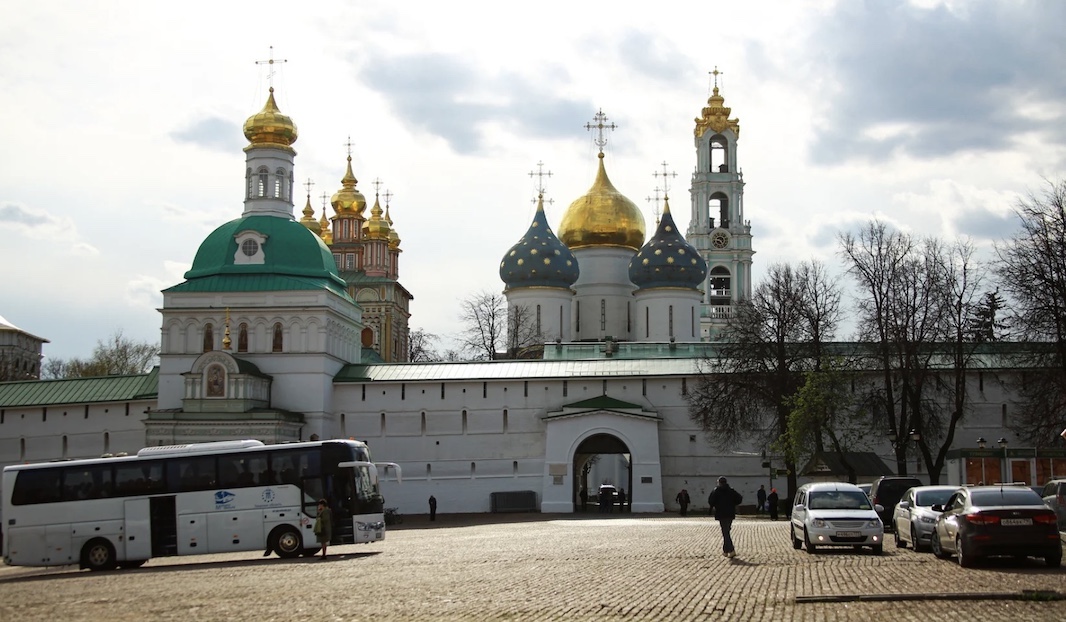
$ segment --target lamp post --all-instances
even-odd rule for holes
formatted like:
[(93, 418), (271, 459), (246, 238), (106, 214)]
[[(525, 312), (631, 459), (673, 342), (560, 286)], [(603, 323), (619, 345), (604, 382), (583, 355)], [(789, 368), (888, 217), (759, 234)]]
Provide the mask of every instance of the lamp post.
[(1010, 473), (1007, 456), (1007, 450), (1008, 442), (1005, 437), (1001, 437), (997, 442), (999, 446), (1003, 449), (1003, 478), (1001, 481), (1005, 483), (1009, 481), (1009, 473)]
[[(913, 445), (916, 449), (921, 438), (921, 434), (916, 429), (912, 428), (904, 438), (900, 439), (894, 431), (890, 430), (888, 433), (888, 438), (893, 448), (897, 450), (906, 446), (908, 440), (912, 442)], [(920, 456), (917, 465), (920, 469)]]

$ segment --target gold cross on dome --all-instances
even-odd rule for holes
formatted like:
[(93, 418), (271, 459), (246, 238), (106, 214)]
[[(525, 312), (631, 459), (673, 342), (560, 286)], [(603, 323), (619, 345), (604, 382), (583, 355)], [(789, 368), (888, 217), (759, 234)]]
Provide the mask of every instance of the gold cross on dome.
[(390, 190), (386, 189), (386, 190), (382, 195), (385, 199), (387, 207), (388, 206), (393, 195), (393, 194)]
[(325, 210), (328, 205), (328, 198), (329, 196), (327, 192), (323, 192), (321, 196), (323, 203), (323, 214), (325, 214)]
[(379, 194), (380, 188), (383, 184), (383, 182), (379, 179), (381, 178), (376, 178), (371, 182), (373, 186), (374, 184), (375, 189), (375, 193), (376, 197)]
[(605, 123), (608, 118), (600, 109), (594, 117), (595, 124), (589, 123), (585, 125), (586, 129), (590, 131), (595, 129), (597, 133), (593, 140), (599, 148), (601, 154), (603, 151), (603, 147), (608, 143), (604, 133), (605, 129), (613, 130), (617, 129), (617, 125), (613, 122), (609, 124)]
[(718, 88), (718, 75), (722, 75), (725, 73), (718, 70), (716, 65), (713, 71), (707, 73), (713, 76), (713, 84), (714, 88)]
[(261, 60), (255, 61), (257, 65), (268, 65), (268, 83), (271, 89), (273, 89), (273, 77), (275, 73), (274, 65), (278, 63), (287, 63), (287, 59), (279, 59), (275, 60), (273, 57), (273, 47), (272, 44), (269, 48), (270, 52), (270, 56), (268, 60)]
[(677, 176), (676, 172), (668, 172), (667, 169), (668, 163), (665, 160), (661, 163), (662, 169), (661, 173), (657, 171), (652, 174), (657, 179), (662, 176), (662, 189), (664, 193), (664, 196), (668, 196), (669, 188), (669, 178)]
[(538, 195), (543, 195), (545, 189), (544, 186), (544, 177), (552, 177), (552, 171), (544, 172), (544, 163), (539, 160), (536, 166), (538, 167), (536, 172), (532, 171), (528, 173), (531, 178), (535, 176), (538, 178), (536, 188)]
[(653, 203), (654, 207), (654, 213), (656, 220), (656, 224), (658, 224), (660, 219), (660, 214), (659, 203), (661, 199), (660, 196), (661, 189), (658, 187), (654, 187), (654, 196), (645, 197), (647, 202)]
[(352, 148), (353, 144), (350, 135), (349, 135), (347, 140), (345, 144), (347, 149), (347, 155), (350, 157), (352, 154)]
[(315, 185), (311, 178), (308, 178), (306, 182), (301, 185), (304, 185), (307, 191), (307, 195), (309, 201), (310, 198), (311, 188)]

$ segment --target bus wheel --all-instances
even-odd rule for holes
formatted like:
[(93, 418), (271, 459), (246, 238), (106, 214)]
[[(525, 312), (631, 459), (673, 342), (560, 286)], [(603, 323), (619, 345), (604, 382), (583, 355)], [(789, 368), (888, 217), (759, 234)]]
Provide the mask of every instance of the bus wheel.
[(118, 567), (122, 569), (133, 569), (138, 568), (144, 565), (148, 560), (129, 560), (118, 563)]
[(90, 569), (91, 571), (110, 570), (115, 568), (116, 564), (114, 548), (106, 539), (95, 539), (90, 541), (83, 547), (82, 554), (82, 567)]
[(283, 558), (294, 558), (299, 556), (303, 550), (301, 537), (298, 531), (294, 528), (290, 526), (279, 527), (274, 536), (274, 544), (273, 548), (278, 555)]

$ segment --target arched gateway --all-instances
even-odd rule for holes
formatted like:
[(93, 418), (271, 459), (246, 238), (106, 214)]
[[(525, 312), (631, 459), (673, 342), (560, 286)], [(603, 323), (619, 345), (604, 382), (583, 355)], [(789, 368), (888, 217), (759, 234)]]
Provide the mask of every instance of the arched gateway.
[[(664, 508), (659, 451), (658, 426), (662, 419), (656, 413), (647, 411), (640, 406), (603, 396), (564, 406), (560, 411), (552, 411), (543, 415), (546, 431), (545, 461), (546, 475), (541, 504), (541, 512), (573, 513), (581, 481), (583, 467), (596, 455), (610, 458), (612, 465), (604, 464), (604, 469), (597, 471), (595, 464), (589, 472), (615, 481), (609, 482), (617, 487), (626, 489), (628, 504), (631, 512), (662, 512)], [(589, 480), (590, 491), (604, 482)]]

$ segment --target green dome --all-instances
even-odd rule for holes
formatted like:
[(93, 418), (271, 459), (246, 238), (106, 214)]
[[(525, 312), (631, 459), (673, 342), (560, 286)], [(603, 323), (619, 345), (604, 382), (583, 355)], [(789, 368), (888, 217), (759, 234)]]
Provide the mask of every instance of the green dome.
[[(190, 270), (184, 274), (187, 282), (177, 287), (184, 291), (196, 290), (195, 282), (202, 282), (206, 289), (213, 290), (219, 283), (213, 283), (221, 278), (232, 285), (234, 276), (246, 281), (241, 290), (313, 289), (325, 287), (347, 297), (346, 284), (339, 274), (332, 254), (321, 238), (297, 221), (274, 216), (250, 215), (228, 222), (218, 227), (201, 243)], [(257, 242), (249, 244), (250, 240), (245, 240), (245, 248), (238, 248), (237, 238), (245, 231), (257, 234), (252, 236)], [(246, 279), (250, 276), (261, 277), (257, 279)]]

